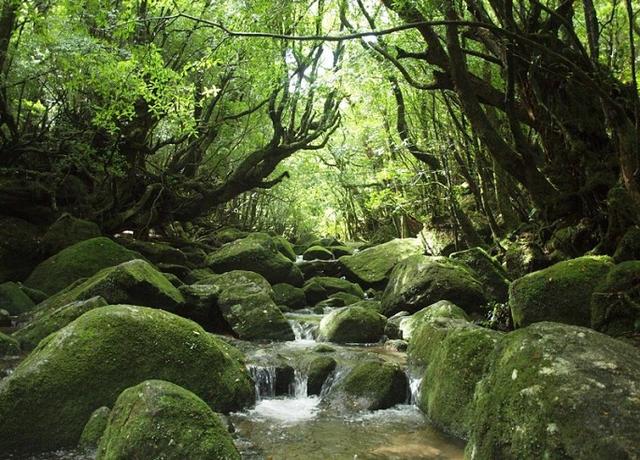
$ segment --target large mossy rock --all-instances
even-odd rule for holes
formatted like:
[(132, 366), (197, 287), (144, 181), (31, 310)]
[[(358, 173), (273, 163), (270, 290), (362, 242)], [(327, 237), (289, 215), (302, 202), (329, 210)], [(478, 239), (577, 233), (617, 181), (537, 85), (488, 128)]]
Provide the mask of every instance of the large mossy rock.
[(495, 347), (502, 334), (496, 331), (480, 327), (453, 327), (431, 354), (428, 366), (423, 376), (417, 403), (418, 407), (428, 416), (431, 421), (448, 432), (460, 437), (466, 438), (471, 428), (469, 422), (476, 385), (484, 375), (489, 356)]
[(244, 270), (256, 272), (265, 277), (271, 284), (286, 283), (296, 286), (301, 286), (303, 282), (302, 274), (295, 264), (285, 256), (281, 254), (270, 236), (265, 234), (256, 233), (250, 235), (245, 238), (234, 241), (225, 245), (216, 251), (208, 255), (206, 262), (208, 266), (216, 272), (222, 273), (234, 270)]
[(284, 237), (279, 235), (271, 238), (277, 250), (283, 255), (293, 262), (297, 261), (297, 256), (293, 247), (293, 245)]
[(444, 317), (435, 317), (428, 320), (420, 322), (414, 330), (409, 341), (407, 352), (409, 365), (413, 374), (420, 375), (432, 361), (434, 355), (438, 350), (445, 339), (451, 332), (460, 329), (474, 328), (473, 324), (464, 319)]
[(333, 294), (343, 292), (361, 299), (364, 297), (364, 292), (359, 285), (340, 278), (317, 276), (306, 281), (303, 287), (308, 305), (314, 305), (321, 301), (326, 299)]
[(468, 313), (483, 313), (482, 307), (487, 302), (481, 282), (476, 279), (472, 271), (463, 263), (443, 257), (436, 257), (416, 255), (407, 258), (400, 262), (393, 270), (388, 284), (382, 298), (382, 313), (389, 316), (401, 311), (416, 312), (440, 300), (447, 300), (452, 302)]
[(193, 393), (172, 383), (159, 380), (147, 380), (122, 392), (115, 403), (97, 453), (96, 460), (147, 459), (182, 460), (241, 459), (229, 433), (217, 414), (201, 399)]
[(97, 296), (85, 300), (81, 300), (73, 302), (58, 308), (48, 309), (43, 310), (33, 317), (26, 325), (15, 332), (13, 336), (21, 345), (22, 349), (29, 350), (35, 348), (42, 339), (64, 327), (87, 312), (96, 308), (107, 306), (109, 304), (103, 297)]
[(274, 294), (269, 283), (264, 277), (257, 273), (238, 270), (234, 270), (212, 278), (211, 283), (220, 289), (217, 303), (222, 315), (232, 330), (242, 340), (278, 340), (285, 341), (294, 339), (294, 333), (289, 323), (273, 300)]
[(374, 343), (379, 341), (383, 336), (386, 323), (386, 318), (380, 314), (370, 309), (359, 306), (347, 306), (333, 311), (322, 318), (319, 328), (319, 336), (321, 340), (339, 343)]
[(383, 288), (389, 279), (389, 275), (396, 264), (407, 257), (423, 253), (424, 249), (422, 244), (418, 239), (412, 238), (405, 239), (396, 239), (361, 251), (351, 256), (344, 256), (339, 258), (344, 267), (347, 277), (353, 281), (363, 286), (368, 287)]
[(140, 254), (150, 261), (155, 264), (164, 264), (168, 266), (188, 266), (189, 262), (185, 254), (180, 250), (165, 242), (159, 241), (146, 241), (127, 238), (120, 238), (117, 242), (129, 249)]
[(342, 382), (332, 389), (329, 396), (331, 401), (351, 410), (376, 410), (388, 408), (406, 401), (408, 381), (405, 374), (399, 365), (389, 362), (368, 360), (360, 363), (351, 369)]
[(96, 296), (101, 296), (110, 304), (122, 303), (154, 307), (174, 312), (184, 302), (184, 298), (178, 289), (174, 287), (166, 277), (145, 260), (137, 259), (104, 269), (83, 282), (73, 285), (48, 299), (39, 305), (34, 317), (76, 301), (89, 299)]
[(449, 301), (443, 300), (428, 306), (411, 315), (399, 318), (398, 322), (398, 326), (404, 340), (410, 340), (414, 331), (424, 322), (430, 321), (436, 318), (449, 318), (470, 321), (469, 316), (461, 308)]
[(286, 283), (281, 283), (273, 285), (274, 299), (278, 305), (284, 305), (293, 309), (303, 308), (307, 306), (307, 302), (304, 290), (301, 288), (295, 287)]
[(640, 260), (622, 262), (612, 268), (602, 281), (596, 287), (591, 298), (591, 327), (607, 334), (615, 336), (626, 336), (640, 331), (640, 291)]
[(460, 261), (464, 263), (473, 270), (475, 276), (483, 285), (486, 294), (489, 299), (499, 302), (506, 302), (508, 298), (508, 291), (510, 282), (505, 271), (500, 264), (483, 249), (478, 247), (454, 253), (449, 256), (452, 259)]
[(318, 355), (309, 360), (307, 364), (307, 373), (308, 377), (307, 384), (307, 395), (320, 395), (324, 384), (332, 373), (336, 368), (337, 364), (336, 360), (330, 356)]
[(24, 220), (13, 217), (0, 216), (0, 283), (7, 281), (22, 281), (30, 274), (35, 266), (42, 260), (39, 251), (39, 240), (40, 232), (36, 226)]
[(107, 406), (102, 406), (94, 411), (91, 415), (82, 432), (78, 445), (79, 448), (84, 451), (92, 450), (96, 450), (107, 426), (111, 411)]
[(473, 413), (470, 420), (471, 434), (466, 450), (467, 457), (481, 459), (499, 458), (504, 459), (628, 459), (640, 457), (640, 356), (637, 349), (620, 341), (586, 328), (553, 323), (542, 322), (508, 334), (502, 337), (488, 359), (489, 364), (485, 375), (476, 388)]
[(1, 284), (0, 285), (0, 309), (3, 309), (7, 311), (12, 315), (18, 315), (30, 311), (35, 308), (35, 304), (31, 298), (27, 295), (24, 292), (19, 285), (13, 282), (6, 282)]
[(312, 246), (303, 252), (303, 259), (308, 261), (315, 260), (330, 260), (334, 258), (333, 254), (330, 250), (325, 248), (321, 246)]
[(40, 290), (48, 294), (52, 295), (80, 279), (90, 277), (105, 268), (120, 264), (127, 261), (140, 258), (139, 254), (129, 250), (105, 237), (98, 237), (78, 243), (66, 248), (38, 265), (24, 283), (28, 287)]
[(610, 257), (586, 256), (579, 258), (561, 262), (542, 270), (527, 275), (514, 281), (510, 288), (509, 304), (514, 322), (515, 327), (522, 327), (539, 321), (551, 321), (584, 326), (591, 326), (591, 314), (590, 307), (592, 291), (614, 266)]
[(100, 308), (90, 311), (56, 333), (49, 336), (19, 365), (11, 375), (0, 382), (0, 449), (4, 452), (15, 450), (46, 450), (76, 445), (87, 421), (94, 410), (102, 406), (112, 407), (119, 394), (125, 389), (147, 379), (158, 379), (170, 381), (194, 392), (216, 411), (227, 412), (249, 406), (254, 400), (254, 387), (237, 350), (206, 332), (195, 323), (162, 310), (133, 306), (120, 305)]
[(47, 256), (53, 255), (68, 247), (80, 242), (101, 236), (101, 231), (97, 224), (86, 220), (76, 218), (66, 213), (50, 226), (42, 237), (41, 244), (42, 252)]
[(18, 342), (16, 339), (1, 332), (0, 333), (0, 357), (9, 356), (16, 356), (20, 354), (20, 347)]

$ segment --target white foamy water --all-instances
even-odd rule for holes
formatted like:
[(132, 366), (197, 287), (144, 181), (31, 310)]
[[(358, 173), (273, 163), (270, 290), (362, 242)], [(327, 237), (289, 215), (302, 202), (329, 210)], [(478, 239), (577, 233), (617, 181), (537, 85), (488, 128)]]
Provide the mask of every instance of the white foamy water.
[(293, 424), (315, 418), (320, 400), (317, 396), (281, 399), (264, 399), (258, 402), (253, 410), (250, 411), (250, 415), (256, 417), (270, 419), (284, 425)]

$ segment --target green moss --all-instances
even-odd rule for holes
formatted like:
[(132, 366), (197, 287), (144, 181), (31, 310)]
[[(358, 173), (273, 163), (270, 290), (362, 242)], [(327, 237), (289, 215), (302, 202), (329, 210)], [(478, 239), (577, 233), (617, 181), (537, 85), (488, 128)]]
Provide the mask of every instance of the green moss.
[(591, 298), (591, 326), (595, 329), (616, 336), (622, 336), (637, 332), (640, 328), (640, 311), (638, 307), (640, 300), (640, 261), (628, 261), (619, 264), (612, 268), (603, 280), (595, 289)]
[(386, 318), (378, 313), (366, 308), (355, 306), (350, 306), (333, 311), (324, 317), (320, 323), (319, 330), (320, 337), (324, 340), (339, 343), (369, 343), (378, 342), (384, 333)]
[(277, 250), (283, 255), (293, 262), (295, 262), (297, 258), (296, 254), (291, 243), (287, 239), (282, 236), (276, 236), (271, 238)]
[(187, 258), (183, 252), (167, 243), (159, 241), (144, 241), (126, 238), (123, 238), (118, 240), (122, 245), (141, 254), (150, 261), (155, 264), (162, 264), (184, 266), (189, 264)]
[(84, 428), (79, 441), (78, 446), (80, 449), (85, 450), (96, 449), (98, 446), (107, 426), (109, 417), (111, 412), (109, 408), (104, 405), (93, 412)]
[(112, 406), (121, 391), (146, 379), (161, 379), (173, 382), (194, 392), (216, 411), (226, 412), (243, 408), (252, 403), (255, 397), (253, 383), (242, 362), (238, 361), (238, 352), (229, 353), (229, 346), (205, 331), (195, 323), (159, 309), (120, 305), (103, 307), (89, 311), (64, 328), (41, 341), (39, 345), (15, 370), (11, 375), (0, 382), (0, 448), (3, 452), (14, 450), (43, 450), (76, 445), (86, 422), (97, 406)]
[(451, 332), (457, 329), (463, 329), (475, 327), (466, 320), (447, 318), (443, 318), (435, 317), (430, 320), (419, 323), (413, 332), (409, 342), (408, 351), (408, 361), (411, 367), (418, 370), (417, 374), (423, 371), (432, 360), (434, 355), (445, 339)]
[(452, 259), (460, 261), (466, 264), (473, 272), (476, 278), (482, 283), (488, 298), (498, 302), (506, 302), (508, 298), (508, 290), (510, 282), (505, 271), (500, 264), (483, 249), (478, 247), (454, 253), (449, 256)]
[(5, 356), (16, 356), (20, 354), (20, 347), (18, 342), (16, 339), (1, 332), (0, 333), (0, 357)]
[(503, 336), (489, 357), (485, 376), (476, 387), (473, 411), (470, 420), (471, 433), (466, 453), (469, 458), (534, 459), (579, 458), (637, 458), (640, 454), (640, 389), (637, 384), (640, 379), (640, 355), (636, 349), (624, 343), (589, 329), (555, 323), (541, 322)]
[(424, 375), (417, 406), (430, 417), (428, 418), (446, 431), (461, 437), (467, 437), (470, 430), (469, 420), (476, 384), (483, 377), (489, 355), (494, 348), (501, 334), (495, 331), (478, 327), (468, 328), (454, 328), (442, 341), (433, 354), (428, 367)]
[(303, 281), (302, 274), (293, 262), (279, 252), (269, 235), (256, 233), (227, 244), (218, 250), (208, 255), (206, 262), (208, 266), (216, 272), (222, 273), (234, 270), (245, 270), (257, 272), (263, 276), (272, 284), (287, 283), (297, 286), (302, 285)]
[(232, 242), (236, 240), (241, 239), (247, 237), (250, 233), (231, 227), (228, 227), (220, 229), (213, 234), (213, 239), (219, 244), (224, 244)]
[(321, 246), (311, 246), (311, 247), (304, 251), (303, 256), (303, 260), (330, 260), (334, 258), (333, 253), (329, 250)]
[(273, 286), (274, 298), (275, 302), (279, 305), (284, 305), (293, 308), (304, 308), (307, 304), (304, 290), (285, 283), (281, 283)]
[(340, 292), (347, 293), (360, 299), (364, 298), (364, 292), (360, 286), (356, 284), (340, 278), (321, 276), (315, 276), (307, 281), (303, 287), (308, 303), (314, 305), (321, 301), (326, 299), (331, 295)]
[(486, 301), (483, 285), (474, 276), (471, 270), (463, 263), (443, 257), (435, 257), (416, 255), (405, 259), (394, 268), (388, 285), (382, 297), (382, 313), (389, 316), (401, 311), (415, 312), (440, 300), (447, 300), (459, 306), (467, 313), (483, 314)]
[(451, 302), (444, 300), (435, 303), (407, 317), (403, 317), (399, 322), (399, 328), (402, 332), (402, 337), (407, 340), (411, 338), (415, 329), (421, 324), (432, 320), (436, 318), (444, 318), (457, 319), (466, 321), (470, 321), (469, 317), (462, 309)]
[(78, 243), (66, 248), (38, 265), (24, 283), (28, 287), (40, 290), (50, 295), (54, 294), (79, 279), (92, 276), (101, 270), (131, 260), (140, 258), (139, 254), (125, 248), (105, 237), (98, 237)]
[(123, 263), (114, 267), (104, 269), (85, 281), (79, 283), (51, 297), (38, 306), (36, 316), (76, 301), (85, 300), (97, 296), (102, 296), (109, 304), (126, 303), (154, 307), (174, 311), (184, 302), (184, 298), (178, 289), (174, 287), (164, 275), (147, 262), (139, 259)]
[(290, 325), (273, 300), (274, 294), (267, 280), (257, 273), (235, 270), (218, 276), (211, 282), (220, 289), (217, 304), (222, 315), (234, 333), (243, 340), (293, 340), (294, 335)]
[(108, 305), (107, 301), (101, 297), (97, 296), (83, 301), (76, 301), (61, 307), (53, 309), (47, 309), (42, 311), (23, 327), (14, 333), (14, 336), (25, 350), (30, 350), (36, 347), (41, 340), (50, 334), (57, 331), (90, 310)]
[(395, 239), (393, 240), (361, 251), (351, 256), (344, 256), (339, 259), (344, 266), (348, 277), (363, 286), (380, 288), (384, 286), (388, 280), (390, 272), (397, 263), (412, 255), (424, 253), (424, 248), (418, 239)]
[(218, 415), (213, 412), (204, 401), (191, 392), (172, 383), (158, 380), (148, 380), (126, 390), (118, 397), (97, 453), (97, 460), (143, 459), (161, 458), (167, 460), (178, 460), (241, 459), (232, 439)]
[(0, 308), (1, 308), (7, 311), (12, 315), (19, 315), (35, 308), (35, 305), (32, 299), (23, 292), (19, 285), (13, 282), (6, 282), (1, 284), (0, 285)]
[(80, 242), (94, 238), (99, 237), (101, 233), (100, 229), (95, 223), (88, 221), (76, 218), (67, 214), (65, 214), (49, 227), (45, 234), (43, 235), (41, 245), (42, 249), (46, 255), (53, 255), (68, 247)]
[(338, 391), (343, 391), (346, 397), (344, 403), (348, 408), (360, 410), (375, 410), (388, 408), (405, 401), (407, 392), (407, 379), (401, 368), (396, 364), (388, 362), (374, 361), (366, 361), (358, 364), (351, 370), (339, 387)]
[(337, 363), (332, 357), (326, 356), (317, 356), (308, 361), (307, 367), (307, 373), (308, 377), (307, 386), (307, 394), (312, 395), (320, 395), (324, 383), (332, 372), (336, 369)]
[(606, 275), (613, 266), (612, 259), (608, 257), (586, 256), (580, 258), (564, 261), (545, 269), (527, 275), (513, 282), (510, 288), (510, 296), (509, 303), (516, 328), (541, 321), (552, 321), (585, 326), (590, 326), (591, 322), (590, 313), (590, 305), (591, 295), (595, 287)]

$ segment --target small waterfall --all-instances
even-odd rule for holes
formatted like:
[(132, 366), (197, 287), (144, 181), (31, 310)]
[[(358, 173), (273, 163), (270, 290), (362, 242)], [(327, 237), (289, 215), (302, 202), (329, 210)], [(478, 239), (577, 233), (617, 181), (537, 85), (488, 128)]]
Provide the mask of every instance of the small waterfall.
[(414, 376), (408, 375), (409, 387), (409, 393), (408, 398), (409, 404), (414, 405), (416, 404), (419, 395), (420, 389), (423, 379), (422, 377), (419, 378)]
[(250, 365), (248, 368), (249, 372), (255, 383), (255, 387), (256, 395), (258, 400), (275, 397), (276, 373), (276, 368), (273, 366), (266, 366), (268, 367)]
[(306, 322), (302, 322), (294, 320), (288, 320), (291, 326), (294, 333), (295, 341), (314, 341), (314, 333), (316, 329), (316, 325)]
[(307, 398), (307, 391), (308, 375), (297, 369), (294, 369), (294, 380), (290, 386), (290, 395), (297, 399), (300, 398)]

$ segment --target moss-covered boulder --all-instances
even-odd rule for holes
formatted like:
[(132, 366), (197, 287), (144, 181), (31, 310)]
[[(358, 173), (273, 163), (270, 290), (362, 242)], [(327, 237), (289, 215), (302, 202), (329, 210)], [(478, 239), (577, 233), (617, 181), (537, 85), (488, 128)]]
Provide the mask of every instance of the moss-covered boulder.
[(285, 256), (280, 253), (270, 236), (265, 234), (256, 233), (250, 235), (245, 238), (234, 241), (225, 245), (216, 251), (208, 255), (206, 262), (208, 266), (216, 272), (222, 273), (234, 270), (244, 270), (253, 271), (262, 275), (272, 284), (287, 283), (296, 286), (301, 286), (303, 282), (302, 274), (295, 264)]
[(527, 275), (514, 281), (511, 285), (509, 303), (515, 327), (522, 327), (540, 321), (551, 321), (584, 326), (591, 326), (591, 313), (590, 308), (591, 296), (594, 289), (613, 267), (613, 263), (610, 257), (588, 256), (561, 262), (550, 267)]
[(0, 357), (9, 356), (16, 356), (20, 354), (20, 347), (18, 342), (16, 339), (1, 332), (0, 333)]
[(534, 271), (540, 270), (550, 265), (541, 247), (535, 241), (535, 236), (529, 233), (524, 233), (513, 241), (503, 241), (502, 243), (506, 250), (504, 259), (507, 273), (510, 279), (516, 279)]
[(618, 263), (631, 260), (640, 260), (640, 226), (631, 226), (625, 233), (619, 242), (617, 247), (613, 256), (614, 260)]
[(82, 432), (78, 445), (81, 450), (92, 450), (97, 448), (108, 424), (109, 417), (111, 412), (109, 408), (105, 406), (102, 406), (94, 411), (91, 415)]
[(233, 227), (225, 227), (214, 232), (212, 235), (214, 242), (220, 245), (232, 242), (241, 239), (246, 238), (249, 234), (249, 232), (243, 231)]
[(307, 373), (308, 377), (307, 384), (307, 395), (320, 395), (324, 384), (327, 379), (335, 369), (337, 365), (337, 363), (335, 359), (329, 356), (323, 355), (312, 357), (307, 364)]
[(189, 265), (186, 255), (180, 250), (165, 242), (159, 241), (146, 241), (129, 238), (119, 238), (118, 243), (140, 254), (150, 261), (155, 264), (166, 264), (166, 266), (185, 266)]
[(42, 291), (35, 289), (30, 288), (21, 284), (19, 286), (23, 293), (29, 297), (35, 304), (41, 303), (49, 297), (47, 294)]
[(31, 298), (26, 294), (24, 292), (19, 285), (13, 282), (6, 282), (1, 284), (0, 285), (0, 308), (6, 310), (12, 315), (19, 315), (35, 308), (35, 304)]
[(640, 331), (640, 310), (638, 306), (640, 302), (640, 261), (636, 260), (621, 263), (612, 268), (602, 281), (596, 287), (591, 298), (591, 327), (602, 332), (615, 336), (626, 336)]
[(4, 452), (15, 450), (47, 450), (65, 446), (75, 446), (90, 415), (98, 407), (112, 405), (123, 390), (146, 379), (160, 379), (170, 381), (193, 391), (215, 410), (223, 412), (238, 410), (251, 404), (255, 399), (253, 383), (237, 350), (206, 332), (195, 323), (162, 310), (142, 307), (121, 305), (103, 307), (89, 311), (61, 330), (47, 337), (15, 370), (11, 375), (0, 382), (0, 449)]
[(212, 283), (220, 289), (218, 300), (218, 306), (225, 320), (233, 332), (240, 338), (244, 340), (280, 340), (285, 341), (294, 339), (294, 334), (291, 326), (273, 300), (274, 294), (267, 280), (258, 273), (237, 270), (218, 275)]
[(477, 384), (473, 411), (470, 421), (471, 433), (466, 452), (469, 458), (533, 459), (556, 458), (595, 459), (616, 459), (640, 457), (640, 362), (640, 354), (636, 348), (589, 329), (555, 323), (542, 322), (508, 334), (502, 337), (489, 357), (485, 377)]
[(460, 329), (474, 328), (473, 324), (463, 319), (442, 317), (434, 317), (429, 320), (420, 322), (414, 330), (409, 341), (409, 345), (407, 350), (409, 366), (414, 374), (420, 375), (432, 361), (434, 355), (442, 345), (442, 343), (451, 332)]
[(96, 296), (88, 299), (75, 301), (58, 308), (48, 309), (44, 309), (36, 315), (23, 327), (15, 332), (13, 336), (20, 343), (22, 348), (26, 350), (30, 350), (36, 347), (41, 340), (50, 334), (59, 330), (87, 312), (96, 308), (107, 306), (108, 302), (100, 296)]
[(402, 260), (410, 256), (423, 253), (424, 249), (421, 242), (418, 239), (409, 238), (405, 239), (396, 239), (361, 251), (351, 256), (344, 256), (339, 258), (344, 267), (347, 277), (353, 281), (363, 286), (381, 288), (387, 283), (391, 271), (396, 264)]
[(0, 283), (7, 281), (22, 281), (30, 274), (35, 266), (42, 260), (39, 250), (39, 240), (40, 234), (38, 227), (24, 220), (14, 217), (0, 216)]
[(495, 347), (502, 334), (496, 331), (479, 327), (465, 327), (461, 328), (452, 328), (435, 349), (429, 360), (429, 364), (423, 376), (417, 403), (418, 407), (428, 416), (430, 420), (448, 432), (460, 437), (466, 438), (470, 430), (470, 415), (473, 408), (473, 399), (476, 385), (484, 375), (488, 358)]
[(129, 250), (105, 237), (98, 237), (78, 243), (66, 248), (38, 265), (24, 283), (28, 287), (40, 290), (48, 294), (52, 295), (71, 284), (78, 279), (90, 277), (105, 268), (117, 265), (127, 261), (140, 258), (139, 254)]
[(488, 299), (500, 302), (506, 302), (508, 298), (508, 290), (510, 282), (505, 271), (500, 264), (483, 249), (478, 247), (454, 253), (449, 256), (452, 259), (460, 261), (464, 263), (473, 271), (475, 278), (482, 283)]
[[(224, 332), (231, 332), (218, 306), (218, 298), (221, 291), (220, 287), (213, 284), (201, 284), (197, 283), (190, 285), (183, 285), (179, 289), (185, 300), (183, 305), (179, 308), (178, 313), (182, 316), (190, 319), (198, 323), (207, 331), (223, 333)], [(210, 277), (210, 280), (217, 277)]]
[(317, 276), (308, 280), (303, 287), (308, 304), (314, 305), (321, 301), (326, 299), (331, 295), (340, 292), (348, 293), (361, 299), (364, 297), (364, 292), (359, 285), (340, 278)]
[(351, 369), (342, 382), (333, 388), (329, 397), (331, 402), (352, 410), (375, 410), (384, 409), (405, 402), (407, 394), (408, 379), (400, 366), (394, 363), (375, 360), (360, 362)]
[(42, 237), (41, 244), (41, 251), (48, 256), (53, 255), (68, 247), (80, 242), (101, 236), (101, 231), (97, 224), (86, 220), (76, 218), (68, 214), (65, 214), (50, 226)]
[(81, 282), (66, 289), (51, 297), (39, 305), (35, 313), (36, 317), (44, 313), (76, 301), (85, 300), (97, 296), (101, 296), (110, 304), (125, 303), (159, 308), (174, 312), (184, 302), (184, 298), (178, 289), (174, 287), (166, 277), (145, 260), (137, 259), (104, 269), (85, 281)]
[(321, 319), (319, 330), (319, 335), (322, 340), (339, 343), (371, 343), (378, 342), (383, 336), (386, 323), (386, 318), (380, 314), (372, 310), (366, 308), (355, 306), (347, 306), (333, 311)]
[(482, 284), (465, 264), (448, 258), (416, 255), (405, 259), (394, 268), (388, 285), (384, 292), (382, 299), (382, 311), (386, 316), (390, 316), (400, 311), (416, 312), (440, 300), (449, 300), (468, 313), (483, 313), (483, 305), (487, 302)]
[(286, 283), (281, 283), (273, 285), (274, 299), (278, 305), (284, 305), (293, 309), (304, 308), (307, 304), (306, 298), (304, 290)]
[(271, 238), (277, 250), (283, 255), (293, 262), (297, 261), (297, 256), (293, 247), (291, 243), (287, 239), (279, 235)]
[(321, 246), (312, 246), (303, 252), (303, 260), (330, 260), (334, 258), (333, 253), (329, 250)]
[(147, 380), (122, 392), (116, 401), (98, 449), (97, 460), (146, 459), (184, 460), (240, 459), (240, 456), (224, 424), (205, 402), (192, 392), (172, 383), (159, 380)]
[(354, 250), (352, 248), (345, 245), (335, 245), (327, 248), (329, 250), (330, 250), (334, 257), (337, 258), (344, 256), (348, 256), (353, 255)]
[(330, 295), (327, 300), (334, 300), (334, 299), (342, 301), (342, 306), (346, 306), (361, 302), (362, 302), (362, 297), (358, 296), (345, 292), (337, 292)]
[(304, 279), (308, 280), (316, 276), (321, 276), (340, 277), (344, 276), (344, 268), (340, 260), (320, 260), (306, 261), (302, 260), (296, 264), (303, 274)]
[(449, 301), (443, 300), (426, 307), (411, 315), (402, 317), (398, 322), (399, 330), (401, 331), (403, 339), (408, 340), (412, 337), (413, 333), (421, 323), (432, 320), (436, 318), (446, 318), (470, 321), (469, 316), (461, 308)]

